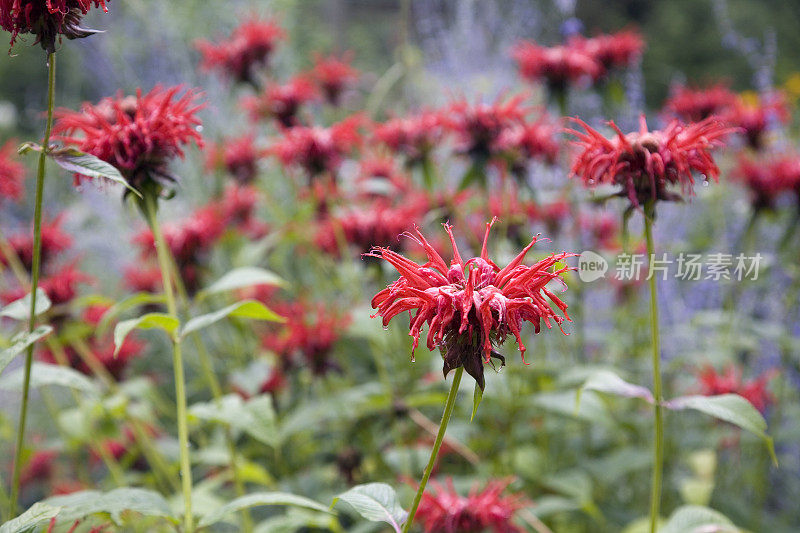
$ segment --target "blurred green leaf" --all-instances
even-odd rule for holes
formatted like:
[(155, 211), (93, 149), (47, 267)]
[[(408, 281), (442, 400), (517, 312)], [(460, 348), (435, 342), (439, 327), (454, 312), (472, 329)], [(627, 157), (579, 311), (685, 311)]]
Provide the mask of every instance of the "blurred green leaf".
[(286, 285), (285, 281), (271, 271), (256, 267), (241, 267), (233, 270), (227, 273), (207, 288), (201, 291), (197, 296), (198, 300), (210, 295), (242, 288), (260, 285), (280, 286), (281, 287)]
[(149, 313), (139, 317), (119, 322), (115, 327), (114, 336), (115, 349), (114, 353), (115, 357), (119, 351), (126, 337), (135, 329), (160, 329), (166, 332), (170, 337), (174, 339), (175, 333), (180, 325), (179, 321), (175, 318), (169, 315), (161, 313)]
[(47, 325), (37, 327), (32, 333), (22, 333), (14, 337), (11, 341), (11, 345), (0, 351), (0, 374), (4, 370), (7, 365), (19, 354), (23, 352), (26, 348), (52, 332), (53, 328)]
[(73, 148), (61, 148), (49, 152), (48, 155), (53, 161), (65, 170), (91, 178), (109, 180), (122, 185), (137, 196), (141, 198), (141, 193), (131, 186), (115, 167), (93, 155), (85, 153)]
[(741, 531), (726, 517), (720, 513), (710, 508), (698, 506), (684, 506), (679, 508), (673, 513), (665, 524), (659, 529), (659, 533), (737, 533)]
[(235, 499), (223, 506), (202, 517), (198, 525), (200, 527), (206, 527), (214, 524), (222, 520), (228, 515), (244, 509), (259, 506), (293, 506), (306, 508), (322, 512), (330, 512), (327, 508), (319, 503), (307, 498), (288, 493), (276, 492), (264, 492), (260, 493), (254, 493)]
[(234, 428), (244, 432), (263, 443), (272, 446), (277, 446), (280, 436), (277, 429), (272, 400), (269, 395), (261, 395), (245, 401), (237, 394), (229, 394), (216, 401), (195, 404), (190, 407), (190, 415), (199, 419), (227, 424)]
[(470, 422), (472, 422), (477, 412), (478, 407), (481, 401), (483, 395), (483, 391), (480, 387), (476, 381), (473, 396), (473, 404), (472, 413), (470, 418)]
[[(94, 382), (83, 374), (70, 368), (33, 361), (30, 380), (30, 386), (36, 388), (47, 385), (61, 386), (81, 390), (88, 393), (99, 394), (99, 388)], [(0, 389), (13, 390), (22, 390), (24, 373), (24, 368), (19, 368), (0, 378)]]
[(115, 523), (121, 524), (122, 512), (131, 511), (146, 515), (167, 518), (175, 522), (176, 518), (172, 515), (168, 502), (159, 494), (151, 490), (122, 487), (105, 493), (92, 490), (78, 492), (46, 499), (42, 503), (63, 508), (59, 514), (59, 520), (69, 523), (99, 513), (107, 513)]
[(164, 303), (166, 299), (165, 295), (161, 294), (155, 294), (144, 292), (140, 292), (118, 302), (106, 311), (103, 315), (97, 328), (98, 335), (104, 335), (111, 322), (126, 311), (140, 306), (160, 303)]
[(28, 532), (43, 526), (59, 513), (61, 509), (41, 502), (37, 502), (21, 515), (14, 519), (6, 522), (0, 526), (0, 533), (19, 533)]
[[(5, 317), (20, 321), (27, 321), (29, 317), (31, 302), (31, 294), (28, 294), (22, 298), (11, 303), (0, 310), (0, 317)], [(51, 303), (44, 289), (38, 288), (36, 295), (36, 304), (35, 315), (38, 316), (50, 309)]]
[(382, 483), (371, 483), (356, 486), (334, 498), (331, 507), (335, 506), (340, 499), (354, 508), (363, 518), (375, 522), (385, 522), (391, 525), (396, 532), (400, 533), (402, 524), (406, 521), (408, 514), (399, 504), (395, 490), (389, 485)]
[(578, 392), (577, 402), (579, 402), (581, 393), (586, 390), (593, 390), (599, 392), (611, 394), (628, 398), (639, 398), (653, 404), (654, 399), (650, 390), (645, 387), (633, 384), (624, 380), (615, 373), (609, 370), (599, 370), (593, 374), (591, 374)]
[(235, 317), (276, 322), (284, 322), (285, 319), (268, 308), (263, 304), (254, 300), (245, 300), (228, 306), (222, 309), (190, 319), (181, 331), (179, 336), (184, 337), (191, 333), (205, 328), (227, 317)]

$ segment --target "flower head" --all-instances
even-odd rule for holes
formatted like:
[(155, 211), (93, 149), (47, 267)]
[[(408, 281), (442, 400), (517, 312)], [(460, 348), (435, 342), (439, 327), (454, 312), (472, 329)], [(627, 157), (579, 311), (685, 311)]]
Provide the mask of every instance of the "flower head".
[(634, 30), (624, 30), (610, 34), (602, 34), (589, 38), (576, 37), (570, 41), (570, 45), (582, 51), (591, 57), (602, 66), (602, 75), (613, 69), (630, 67), (641, 55), (644, 48), (644, 41), (640, 33)]
[[(78, 291), (78, 285), (92, 281), (92, 278), (78, 270), (73, 263), (61, 268), (52, 274), (42, 278), (38, 286), (43, 290), (53, 305), (59, 305), (66, 304), (73, 300), (77, 295)], [(0, 294), (0, 300), (7, 304), (22, 298), (27, 294), (27, 290), (20, 287), (21, 288), (11, 289)]]
[[(179, 96), (182, 88), (178, 86), (167, 89), (157, 86), (145, 95), (139, 88), (135, 97), (118, 95), (114, 98), (105, 98), (95, 105), (84, 103), (80, 112), (61, 109), (56, 114), (58, 120), (54, 127), (55, 138), (80, 149), (116, 167), (132, 186), (140, 190), (154, 184), (161, 185), (176, 180), (168, 170), (167, 165), (172, 158), (183, 157), (183, 146), (192, 141), (202, 148), (202, 139), (197, 127), (202, 123), (196, 113), (205, 106), (197, 102), (200, 94), (194, 90), (188, 90)], [(80, 180), (85, 178), (77, 174), (76, 179)]]
[(328, 103), (335, 105), (339, 103), (340, 97), (343, 91), (350, 85), (358, 80), (359, 71), (351, 66), (352, 53), (347, 53), (340, 59), (334, 56), (324, 57), (316, 55), (314, 67), (310, 73), (310, 77), (316, 82), (322, 91)]
[(466, 100), (459, 100), (450, 105), (449, 112), (445, 118), (448, 128), (456, 134), (458, 145), (458, 149), (474, 158), (486, 161), (501, 156), (504, 147), (500, 142), (510, 129), (523, 126), (528, 109), (522, 106), (524, 95), (518, 95), (504, 102), (500, 98), (491, 104), (485, 104), (479, 103), (471, 106)]
[(602, 72), (603, 68), (596, 58), (589, 54), (580, 47), (566, 45), (549, 47), (544, 47), (532, 42), (522, 42), (516, 44), (512, 51), (512, 56), (517, 63), (522, 77), (533, 82), (545, 82), (550, 89), (561, 93), (569, 86), (596, 79)]
[(239, 183), (248, 184), (255, 180), (258, 172), (258, 161), (264, 154), (264, 150), (257, 147), (255, 143), (255, 138), (253, 134), (246, 134), (242, 136), (226, 140), (220, 144), (209, 149), (206, 161), (207, 168), (211, 169), (222, 167)]
[[(405, 235), (422, 246), (427, 256), (427, 263), (418, 264), (387, 248), (377, 247), (368, 255), (385, 259), (399, 271), (400, 278), (378, 293), (372, 300), (372, 307), (378, 309), (374, 316), (381, 316), (385, 327), (394, 316), (407, 311), (412, 312), (409, 333), (413, 338), (412, 356), (418, 344), (422, 326), (428, 324), (427, 347), (431, 350), (440, 346), (444, 360), (443, 374), (461, 366), (484, 388), (483, 363), (494, 357), (504, 363), (504, 359), (493, 347), (502, 344), (510, 333), (514, 335), (524, 362), (525, 347), (521, 338), (521, 326), (524, 321), (532, 322), (537, 334), (543, 321), (548, 328), (570, 319), (566, 313), (567, 306), (547, 286), (552, 280), (561, 280), (560, 276), (570, 268), (558, 266), (562, 260), (573, 255), (565, 252), (554, 254), (529, 266), (522, 264), (526, 255), (536, 242), (536, 237), (502, 270), (489, 259), (487, 249), (489, 233), (494, 220), (488, 223), (480, 256), (464, 261), (460, 255), (450, 224), (444, 224), (452, 245), (453, 257), (449, 267), (418, 229)], [(560, 316), (552, 308), (553, 303), (565, 316)]]
[(282, 127), (288, 128), (301, 124), (298, 115), (303, 104), (316, 100), (318, 96), (316, 89), (308, 78), (301, 76), (296, 76), (283, 85), (275, 84), (270, 84), (261, 96), (244, 98), (241, 105), (249, 112), (251, 120), (256, 121), (267, 118), (272, 118)]
[(765, 134), (777, 125), (789, 123), (791, 116), (790, 110), (784, 94), (779, 92), (773, 92), (762, 96), (750, 95), (739, 96), (727, 110), (722, 115), (727, 122), (742, 129), (747, 144), (756, 151), (764, 146)]
[(609, 139), (579, 119), (572, 119), (586, 131), (567, 130), (579, 139), (575, 142), (580, 151), (573, 163), (570, 176), (580, 176), (586, 186), (592, 187), (600, 184), (616, 185), (622, 189), (617, 195), (627, 197), (634, 207), (651, 200), (681, 200), (680, 196), (667, 190), (668, 186), (680, 185), (682, 193), (692, 194), (693, 173), (697, 172), (705, 178), (718, 179), (719, 170), (711, 155), (712, 149), (723, 146), (725, 137), (734, 130), (712, 116), (698, 123), (682, 124), (674, 120), (665, 129), (649, 131), (644, 116), (641, 116), (639, 131), (625, 134), (610, 120), (608, 124), (617, 134)]
[[(63, 230), (62, 226), (63, 216), (58, 216), (51, 221), (44, 221), (41, 228), (41, 263), (46, 268), (53, 259), (72, 246), (72, 237)], [(9, 244), (25, 268), (30, 272), (32, 268), (34, 240), (33, 232), (13, 235), (9, 238)], [(5, 259), (0, 257), (0, 264), (5, 264)]]
[(559, 151), (559, 144), (556, 139), (559, 127), (544, 116), (537, 120), (520, 124), (515, 124), (503, 130), (497, 141), (497, 149), (506, 155), (512, 170), (522, 172), (526, 169), (531, 161), (537, 160), (552, 164), (556, 161)]
[(304, 170), (310, 178), (323, 174), (335, 175), (343, 159), (353, 151), (361, 142), (361, 137), (358, 131), (358, 127), (362, 121), (360, 116), (354, 116), (335, 124), (328, 128), (297, 126), (284, 130), (282, 137), (273, 144), (270, 151), (277, 156), (283, 165), (290, 167), (298, 167)]
[(424, 112), (413, 116), (395, 118), (375, 127), (373, 133), (376, 140), (386, 146), (396, 154), (404, 156), (407, 164), (411, 165), (422, 161), (440, 141), (443, 135), (444, 119), (440, 113), (432, 112)]
[(704, 89), (695, 89), (683, 86), (676, 87), (663, 107), (668, 115), (676, 116), (686, 122), (696, 122), (701, 121), (713, 115), (719, 115), (728, 109), (736, 100), (736, 95), (723, 84), (717, 84)]
[(508, 481), (491, 480), (481, 491), (475, 485), (466, 497), (459, 494), (454, 487), (450, 478), (444, 486), (432, 480), (432, 490), (423, 494), (416, 516), (422, 524), (426, 533), (481, 533), (488, 530), (494, 533), (514, 533), (524, 531), (512, 523), (514, 516), (525, 504), (524, 498), (516, 496), (502, 496), (509, 484)]
[(11, 33), (11, 46), (13, 46), (19, 34), (31, 33), (37, 36), (34, 44), (39, 43), (46, 52), (51, 53), (55, 52), (56, 40), (61, 36), (71, 39), (82, 38), (98, 32), (80, 27), (81, 18), (88, 13), (92, 7), (101, 8), (107, 12), (106, 4), (109, 0), (0, 0), (0, 27)]
[(230, 38), (222, 40), (215, 44), (204, 40), (197, 41), (195, 45), (203, 57), (201, 65), (202, 70), (217, 70), (228, 76), (237, 82), (256, 83), (255, 73), (258, 68), (266, 67), (277, 44), (286, 35), (283, 29), (274, 21), (249, 20), (243, 23), (234, 30)]
[(24, 192), (23, 182), (25, 178), (25, 167), (15, 158), (16, 152), (15, 141), (9, 139), (0, 149), (0, 200), (7, 198), (16, 201), (20, 200)]
[(700, 371), (698, 378), (701, 389), (701, 394), (708, 396), (727, 394), (738, 394), (746, 399), (758, 410), (762, 413), (774, 402), (774, 398), (767, 388), (768, 383), (774, 376), (774, 372), (767, 372), (756, 378), (744, 382), (740, 370), (731, 364), (723, 373), (718, 373), (712, 366), (707, 366)]
[(787, 154), (767, 159), (753, 159), (740, 156), (738, 166), (732, 175), (746, 186), (750, 192), (751, 202), (754, 211), (769, 210), (774, 210), (777, 198), (786, 193), (800, 192), (800, 157), (792, 154)]

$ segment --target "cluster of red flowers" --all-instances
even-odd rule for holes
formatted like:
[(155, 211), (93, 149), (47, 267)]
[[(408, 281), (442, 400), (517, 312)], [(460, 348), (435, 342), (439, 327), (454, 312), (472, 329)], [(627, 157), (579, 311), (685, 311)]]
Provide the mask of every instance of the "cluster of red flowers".
[(422, 524), (426, 533), (480, 533), (486, 531), (497, 533), (515, 533), (524, 531), (513, 523), (516, 512), (526, 505), (525, 499), (518, 496), (502, 496), (510, 483), (506, 481), (491, 481), (480, 491), (477, 486), (473, 487), (467, 497), (461, 496), (455, 489), (450, 478), (444, 486), (435, 481), (431, 482), (432, 490), (424, 493), (419, 505), (416, 517)]
[(731, 364), (726, 369), (724, 373), (718, 373), (712, 366), (705, 366), (698, 375), (702, 394), (708, 396), (727, 394), (737, 394), (745, 398), (757, 409), (762, 413), (775, 401), (767, 386), (774, 374), (770, 372), (765, 373), (757, 378), (745, 381), (742, 378), (741, 371)]
[[(284, 370), (299, 366), (306, 366), (314, 375), (323, 375), (332, 370), (339, 370), (339, 366), (332, 358), (333, 348), (350, 322), (350, 315), (330, 308), (321, 303), (308, 304), (302, 301), (272, 304), (276, 311), (286, 318), (286, 322), (277, 333), (273, 331), (263, 336), (262, 343), (265, 348), (276, 353)], [(281, 385), (280, 378), (274, 375), (276, 381), (263, 383), (262, 390)]]
[(742, 156), (733, 175), (747, 187), (750, 193), (752, 206), (754, 211), (773, 210), (776, 206), (777, 199), (784, 194), (794, 193), (800, 195), (800, 156), (793, 154), (784, 154), (765, 158), (754, 159)]
[(605, 34), (590, 38), (574, 37), (565, 44), (551, 47), (546, 47), (532, 42), (522, 41), (513, 47), (512, 54), (518, 65), (522, 77), (530, 81), (546, 83), (551, 91), (563, 93), (568, 86), (586, 84), (601, 79), (614, 69), (630, 67), (641, 54), (644, 47), (644, 41), (638, 33), (631, 30), (610, 34)]
[(204, 40), (199, 41), (194, 44), (203, 56), (201, 67), (205, 70), (218, 70), (238, 82), (243, 82), (257, 85), (256, 70), (268, 66), (270, 58), (279, 41), (285, 38), (285, 31), (274, 21), (249, 20), (244, 22), (234, 30), (230, 38), (222, 40), (215, 44)]
[[(411, 320), (410, 334), (413, 338), (412, 356), (419, 342), (421, 328), (428, 323), (427, 347), (431, 350), (440, 346), (444, 360), (443, 375), (461, 366), (484, 388), (483, 363), (494, 357), (504, 363), (504, 357), (492, 348), (503, 343), (509, 334), (515, 335), (523, 361), (525, 349), (520, 334), (522, 323), (529, 320), (539, 333), (542, 320), (549, 329), (554, 321), (558, 325), (569, 318), (566, 314), (567, 306), (547, 286), (570, 268), (559, 266), (564, 259), (573, 255), (565, 252), (554, 254), (530, 266), (521, 263), (536, 241), (536, 237), (502, 270), (488, 258), (487, 244), (492, 222), (488, 223), (480, 256), (464, 261), (460, 254), (450, 224), (444, 224), (452, 245), (453, 257), (449, 267), (418, 229), (405, 235), (423, 247), (428, 260), (423, 264), (418, 264), (387, 248), (376, 247), (369, 255), (385, 259), (399, 271), (400, 278), (378, 293), (371, 301), (385, 327), (394, 316), (407, 311), (416, 311)], [(555, 305), (565, 316), (559, 316), (550, 305)]]
[(735, 130), (714, 117), (710, 117), (700, 122), (685, 125), (673, 120), (664, 130), (649, 131), (645, 119), (641, 116), (639, 131), (625, 134), (611, 121), (607, 124), (616, 132), (616, 136), (609, 139), (579, 119), (572, 119), (586, 131), (567, 130), (579, 139), (574, 143), (581, 149), (572, 166), (571, 176), (580, 176), (586, 186), (613, 185), (621, 187), (620, 196), (627, 197), (633, 206), (639, 206), (649, 201), (664, 200), (680, 200), (681, 196), (668, 190), (668, 186), (680, 186), (681, 192), (691, 194), (694, 182), (693, 173), (697, 172), (705, 179), (718, 179), (719, 170), (710, 153), (712, 149), (722, 146), (725, 137)]
[(31, 33), (36, 35), (38, 43), (49, 53), (55, 52), (55, 44), (60, 35), (72, 39), (86, 37), (97, 32), (80, 27), (81, 18), (87, 14), (93, 6), (107, 11), (106, 3), (111, 0), (0, 0), (0, 27), (11, 33), (11, 45), (13, 46), (19, 34)]
[(22, 199), (24, 191), (23, 183), (25, 178), (25, 167), (14, 157), (16, 153), (15, 141), (11, 140), (0, 147), (0, 200), (5, 198), (15, 201)]
[[(192, 141), (202, 147), (202, 139), (197, 127), (202, 123), (196, 114), (205, 105), (198, 103), (199, 93), (193, 90), (184, 91), (179, 97), (182, 88), (178, 86), (167, 89), (157, 86), (145, 95), (138, 89), (135, 97), (119, 95), (114, 98), (105, 98), (95, 105), (84, 103), (80, 112), (62, 109), (55, 112), (58, 119), (54, 127), (54, 139), (76, 146), (81, 150), (93, 155), (117, 168), (132, 186), (143, 191), (155, 184), (160, 185), (176, 180), (166, 166), (173, 157), (183, 157), (183, 146)], [(76, 180), (80, 181), (84, 177), (77, 175)]]

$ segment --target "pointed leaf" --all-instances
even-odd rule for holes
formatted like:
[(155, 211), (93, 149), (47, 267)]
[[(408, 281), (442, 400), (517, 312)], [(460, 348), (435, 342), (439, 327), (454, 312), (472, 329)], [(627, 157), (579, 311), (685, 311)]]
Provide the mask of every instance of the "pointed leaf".
[(145, 292), (139, 292), (118, 302), (107, 310), (103, 315), (97, 328), (98, 335), (103, 336), (110, 325), (112, 321), (128, 310), (141, 306), (162, 303), (166, 301), (165, 295), (161, 294), (156, 294)]
[(271, 395), (260, 395), (245, 401), (237, 394), (230, 394), (214, 401), (194, 404), (190, 408), (190, 415), (200, 419), (227, 424), (234, 428), (244, 432), (263, 443), (272, 446), (276, 445), (280, 436), (277, 429), (275, 415)]
[(114, 355), (116, 356), (126, 337), (135, 329), (160, 329), (166, 332), (172, 339), (180, 325), (179, 321), (173, 317), (169, 315), (161, 313), (149, 313), (140, 317), (119, 322), (115, 328), (114, 334), (115, 350)]
[(399, 533), (401, 526), (409, 515), (399, 504), (395, 490), (389, 485), (382, 483), (370, 483), (356, 486), (346, 492), (338, 495), (333, 501), (331, 507), (335, 506), (340, 499), (350, 504), (364, 519), (376, 522), (385, 522), (389, 524)]
[(286, 320), (259, 302), (254, 300), (245, 300), (231, 305), (219, 310), (193, 318), (187, 322), (180, 334), (182, 338), (193, 332), (198, 331), (227, 317), (236, 317), (278, 322), (282, 322)]
[(0, 525), (0, 533), (21, 533), (34, 530), (35, 528), (42, 527), (60, 512), (61, 508), (46, 504), (41, 502), (37, 502), (21, 515), (14, 519)]
[[(31, 294), (28, 294), (22, 298), (14, 301), (0, 310), (0, 317), (5, 317), (20, 321), (28, 320), (30, 311), (31, 299)], [(51, 303), (44, 289), (38, 288), (36, 295), (36, 304), (35, 315), (38, 316), (50, 309)]]
[(328, 513), (329, 511), (326, 507), (319, 503), (307, 498), (288, 493), (276, 492), (263, 492), (261, 493), (253, 493), (236, 499), (202, 517), (199, 523), (199, 527), (206, 527), (214, 524), (222, 520), (228, 515), (244, 509), (259, 506), (289, 506), (305, 508)]
[(603, 369), (592, 374), (586, 381), (578, 392), (578, 394), (585, 390), (593, 390), (599, 392), (617, 395), (628, 398), (640, 398), (652, 404), (654, 402), (654, 398), (650, 390), (645, 387), (633, 384), (624, 380), (612, 371)]
[(473, 397), (473, 407), (470, 422), (472, 422), (477, 412), (478, 407), (482, 399), (483, 391), (480, 387), (476, 381), (475, 385)]
[[(98, 386), (90, 379), (76, 370), (66, 367), (33, 361), (30, 380), (30, 386), (34, 388), (47, 385), (62, 386), (84, 391), (96, 395), (99, 391)], [(0, 378), (0, 389), (13, 390), (22, 390), (24, 373), (24, 368), (18, 368)]]
[(747, 400), (738, 394), (725, 394), (714, 396), (699, 396), (701, 395), (679, 397), (664, 403), (665, 407), (676, 410), (693, 409), (735, 425), (763, 439), (767, 446), (774, 463), (777, 464), (777, 458), (775, 454), (773, 440), (766, 434), (767, 424), (760, 412)]
[(109, 180), (115, 182), (124, 186), (136, 195), (141, 198), (141, 194), (129, 184), (116, 168), (108, 163), (90, 154), (85, 153), (73, 148), (64, 148), (55, 151), (51, 151), (48, 155), (53, 161), (66, 170), (91, 178), (100, 178)]
[(667, 522), (659, 529), (659, 533), (737, 533), (742, 531), (734, 525), (732, 521), (720, 513), (712, 509), (706, 507), (689, 505), (680, 507), (672, 514)]
[(11, 345), (0, 351), (0, 374), (4, 369), (19, 353), (21, 353), (29, 346), (52, 332), (53, 328), (47, 325), (37, 327), (32, 333), (23, 333), (14, 337), (11, 342)]
[(199, 294), (197, 299), (201, 299), (209, 295), (258, 285), (285, 286), (286, 283), (278, 276), (274, 273), (264, 269), (256, 267), (242, 267), (230, 271)]
[(120, 525), (123, 511), (132, 511), (145, 515), (175, 519), (166, 500), (155, 491), (138, 488), (132, 488), (122, 487), (106, 493), (92, 490), (82, 491), (62, 496), (51, 497), (42, 502), (46, 504), (63, 508), (59, 514), (59, 520), (68, 523), (99, 513), (108, 513), (113, 521)]

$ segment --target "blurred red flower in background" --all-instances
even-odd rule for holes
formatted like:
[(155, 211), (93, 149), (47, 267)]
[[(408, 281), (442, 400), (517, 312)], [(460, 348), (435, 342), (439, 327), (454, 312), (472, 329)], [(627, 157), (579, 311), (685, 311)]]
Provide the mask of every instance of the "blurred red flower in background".
[(252, 121), (256, 122), (260, 120), (271, 118), (276, 120), (280, 126), (289, 128), (301, 124), (298, 116), (301, 106), (318, 98), (317, 89), (306, 76), (295, 76), (283, 85), (277, 84), (270, 84), (260, 96), (251, 96), (243, 98), (242, 105), (248, 112)]
[(544, 47), (532, 42), (523, 41), (516, 44), (512, 50), (512, 56), (517, 63), (522, 77), (531, 82), (545, 82), (551, 91), (563, 93), (568, 86), (580, 84), (598, 78), (603, 71), (603, 67), (598, 60), (581, 47), (565, 45), (549, 47)]
[(374, 138), (379, 142), (385, 145), (397, 155), (404, 155), (406, 164), (411, 165), (419, 162), (426, 158), (442, 139), (444, 131), (444, 119), (440, 113), (428, 111), (413, 115), (391, 119), (384, 123), (376, 125), (373, 131)]
[(244, 22), (233, 31), (230, 38), (222, 40), (215, 44), (205, 40), (196, 41), (195, 45), (202, 55), (201, 70), (217, 70), (228, 76), (235, 81), (249, 83), (257, 86), (256, 75), (256, 69), (267, 67), (271, 56), (279, 41), (286, 37), (285, 31), (274, 21), (249, 20)]
[(786, 193), (800, 192), (800, 156), (793, 154), (783, 154), (765, 158), (754, 159), (744, 156), (740, 156), (737, 167), (732, 175), (749, 189), (753, 211), (774, 210), (777, 198)]
[(0, 200), (6, 198), (14, 201), (18, 201), (22, 198), (24, 191), (23, 183), (25, 178), (25, 166), (16, 159), (16, 143), (13, 139), (6, 142), (0, 149)]
[(717, 84), (700, 90), (683, 86), (678, 86), (673, 89), (671, 95), (664, 104), (664, 109), (668, 115), (677, 117), (685, 122), (698, 122), (715, 115), (719, 115), (728, 110), (737, 99), (735, 94), (724, 84)]
[(359, 71), (350, 65), (353, 53), (348, 52), (340, 59), (334, 56), (323, 57), (318, 54), (315, 57), (314, 66), (310, 73), (310, 77), (316, 82), (330, 104), (334, 105), (338, 105), (342, 92), (347, 88), (357, 82), (359, 75)]
[(82, 17), (87, 14), (92, 7), (101, 8), (107, 12), (106, 4), (109, 0), (0, 0), (0, 27), (11, 33), (11, 45), (13, 46), (18, 35), (28, 33), (35, 34), (37, 38), (34, 44), (38, 43), (49, 53), (55, 52), (55, 44), (58, 37), (62, 35), (69, 39), (82, 38), (98, 32), (79, 27)]
[(774, 376), (774, 372), (767, 372), (756, 378), (746, 381), (742, 379), (741, 370), (730, 364), (723, 373), (719, 373), (711, 366), (704, 367), (697, 375), (701, 389), (701, 394), (708, 396), (727, 394), (738, 394), (746, 399), (758, 410), (762, 413), (774, 402), (774, 398), (767, 388), (768, 383)]
[[(41, 227), (41, 263), (44, 269), (61, 253), (71, 247), (73, 242), (72, 237), (64, 231), (62, 227), (63, 215), (59, 215), (49, 222), (44, 220)], [(33, 232), (12, 235), (8, 240), (11, 248), (17, 256), (24, 267), (30, 272), (33, 260), (33, 245), (34, 237)], [(0, 257), (0, 264), (6, 264), (6, 257)]]
[(741, 128), (748, 146), (757, 151), (764, 146), (764, 137), (769, 128), (779, 124), (787, 124), (791, 118), (790, 108), (784, 94), (779, 91), (759, 96), (739, 96), (722, 116), (731, 125)]
[(416, 517), (422, 524), (426, 533), (481, 533), (488, 530), (494, 533), (515, 533), (524, 531), (512, 523), (515, 513), (527, 504), (523, 497), (502, 495), (508, 486), (509, 481), (490, 480), (483, 489), (473, 486), (467, 497), (459, 495), (453, 486), (452, 479), (448, 479), (445, 485), (432, 481), (432, 490), (425, 492), (420, 502)]
[(612, 34), (602, 34), (589, 38), (577, 36), (570, 40), (569, 46), (582, 51), (602, 66), (600, 74), (604, 74), (611, 70), (630, 67), (641, 55), (645, 46), (644, 39), (638, 31), (632, 30), (623, 30)]
[[(97, 157), (116, 167), (132, 186), (140, 190), (149, 183), (154, 181), (163, 184), (176, 180), (166, 166), (173, 157), (183, 157), (183, 146), (192, 141), (202, 148), (202, 139), (198, 129), (201, 123), (196, 113), (205, 106), (197, 102), (201, 94), (191, 89), (178, 96), (183, 87), (178, 86), (167, 89), (157, 86), (145, 95), (139, 88), (135, 97), (119, 94), (114, 98), (106, 97), (97, 104), (84, 103), (79, 112), (64, 109), (56, 110), (57, 121), (54, 126), (54, 139), (77, 146), (81, 150)], [(86, 178), (75, 175), (78, 181)]]
[(239, 137), (227, 139), (218, 145), (211, 146), (207, 150), (206, 165), (209, 170), (221, 167), (225, 169), (237, 182), (245, 184), (250, 183), (255, 180), (258, 170), (258, 160), (265, 155), (265, 150), (258, 148), (255, 143), (255, 134), (249, 133)]
[(623, 134), (613, 121), (607, 122), (617, 135), (609, 139), (579, 119), (571, 119), (584, 128), (585, 133), (571, 129), (567, 131), (579, 139), (574, 143), (580, 150), (572, 165), (571, 176), (579, 176), (588, 188), (604, 184), (621, 186), (620, 196), (627, 197), (633, 206), (638, 206), (650, 200), (681, 200), (680, 194), (668, 192), (668, 185), (680, 185), (682, 194), (693, 194), (693, 171), (701, 174), (704, 179), (718, 179), (719, 170), (711, 155), (711, 149), (723, 146), (725, 136), (737, 130), (727, 126), (715, 117), (710, 117), (700, 122), (685, 125), (673, 120), (665, 129), (649, 131), (644, 116), (641, 116), (639, 132)]
[[(570, 268), (557, 266), (563, 260), (574, 255), (565, 252), (554, 254), (530, 266), (521, 263), (536, 241), (536, 237), (502, 270), (488, 258), (488, 237), (493, 221), (488, 223), (480, 256), (464, 261), (460, 255), (450, 224), (444, 225), (451, 241), (454, 256), (449, 267), (418, 229), (405, 235), (424, 248), (428, 261), (423, 264), (418, 264), (387, 248), (377, 247), (367, 255), (384, 259), (398, 270), (400, 278), (378, 293), (372, 300), (372, 307), (378, 309), (374, 316), (381, 316), (384, 327), (398, 314), (412, 311), (409, 335), (413, 337), (412, 358), (419, 341), (421, 328), (428, 323), (427, 348), (441, 347), (444, 360), (443, 374), (461, 366), (484, 388), (483, 363), (494, 357), (504, 363), (504, 358), (492, 348), (503, 343), (509, 334), (514, 334), (524, 362), (525, 347), (520, 334), (522, 322), (530, 321), (538, 334), (542, 320), (549, 329), (553, 320), (558, 325), (569, 318), (566, 312), (567, 306), (546, 286), (553, 280), (561, 280), (560, 276)], [(551, 302), (565, 314), (563, 318), (551, 308)]]
[(481, 161), (488, 161), (502, 156), (504, 147), (500, 142), (510, 129), (517, 127), (524, 126), (528, 109), (522, 106), (525, 95), (517, 95), (504, 102), (499, 98), (491, 104), (478, 103), (473, 105), (463, 99), (453, 102), (444, 116), (445, 125), (457, 136), (457, 149), (461, 152)]

